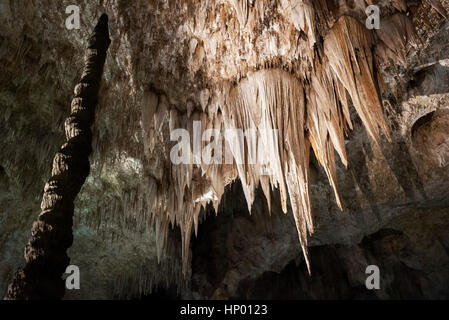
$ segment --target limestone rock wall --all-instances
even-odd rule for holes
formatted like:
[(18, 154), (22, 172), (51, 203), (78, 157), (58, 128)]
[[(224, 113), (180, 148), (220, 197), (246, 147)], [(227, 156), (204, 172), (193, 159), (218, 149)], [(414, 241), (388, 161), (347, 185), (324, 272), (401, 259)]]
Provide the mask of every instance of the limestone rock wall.
[[(366, 1), (223, 0), (211, 1), (126, 1), (122, 0), (82, 1), (1, 1), (0, 8), (0, 117), (0, 293), (6, 290), (8, 280), (23, 261), (23, 251), (33, 219), (37, 216), (43, 186), (50, 173), (52, 157), (63, 140), (63, 119), (69, 114), (72, 89), (80, 75), (74, 66), (79, 65), (88, 32), (103, 11), (109, 15), (112, 42), (107, 60), (94, 129), (92, 171), (76, 203), (74, 243), (69, 253), (72, 263), (80, 266), (83, 290), (66, 292), (66, 298), (130, 298), (151, 293), (152, 288), (175, 288), (182, 297), (257, 297), (267, 278), (286, 277), (295, 270), (302, 270), (298, 282), (306, 281), (298, 231), (305, 251), (309, 248), (311, 269), (335, 282), (345, 274), (349, 277), (341, 297), (357, 296), (361, 281), (358, 276), (361, 266), (372, 259), (386, 266), (388, 288), (395, 288), (395, 281), (406, 281), (400, 270), (418, 270), (409, 277), (419, 284), (400, 293), (380, 292), (378, 298), (414, 296), (419, 285), (422, 297), (448, 296), (440, 284), (447, 284), (447, 238), (441, 230), (447, 223), (449, 187), (447, 113), (449, 102), (447, 1), (369, 1), (381, 7), (381, 30), (368, 32), (364, 27)], [(267, 182), (252, 168), (227, 167), (175, 166), (170, 162), (170, 128), (191, 126), (194, 119), (218, 127), (246, 123), (230, 121), (231, 116), (253, 113), (253, 119), (262, 108), (236, 92), (262, 87), (259, 83), (286, 84), (291, 78), (303, 89), (304, 115), (316, 114), (333, 120), (320, 125), (332, 144), (311, 129), (320, 121), (295, 115), (297, 128), (286, 129), (292, 142), (306, 128), (304, 140), (297, 144), (296, 155), (307, 153), (297, 148), (312, 143), (308, 168), (304, 156), (296, 157), (291, 170), (278, 169)], [(81, 28), (75, 31), (64, 28), (66, 6), (78, 3), (81, 10)], [(291, 297), (326, 297), (320, 284), (312, 284), (291, 291)], [(266, 110), (286, 112), (285, 98), (299, 97), (298, 93), (265, 94), (278, 97)], [(410, 246), (405, 257), (372, 240), (380, 234), (383, 242)], [(357, 58), (362, 72), (353, 78), (345, 72)], [(342, 57), (344, 50), (331, 42), (357, 47), (352, 56)], [(339, 269), (333, 274), (317, 262), (330, 263), (339, 260)], [(294, 157), (287, 153), (281, 159), (286, 163)], [(394, 229), (393, 236), (383, 234), (383, 230)], [(219, 215), (214, 225), (212, 206)], [(284, 178), (290, 185), (277, 184)], [(242, 182), (242, 189), (230, 185)], [(342, 20), (347, 23), (335, 32)]]

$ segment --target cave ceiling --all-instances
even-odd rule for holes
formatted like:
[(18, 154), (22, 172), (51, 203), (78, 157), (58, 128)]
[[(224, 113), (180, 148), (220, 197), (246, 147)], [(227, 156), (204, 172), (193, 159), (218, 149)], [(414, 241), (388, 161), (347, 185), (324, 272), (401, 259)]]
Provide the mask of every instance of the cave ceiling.
[[(223, 276), (230, 288), (188, 293), (194, 296), (229, 297), (239, 291), (239, 281), (270, 271), (279, 272), (294, 259), (304, 261), (311, 272), (308, 248), (332, 244), (351, 246), (392, 223), (404, 228), (429, 211), (429, 226), (448, 222), (449, 162), (449, 26), (447, 19), (449, 1), (249, 0), (224, 0), (184, 1), (178, 0), (20, 1), (0, 1), (0, 200), (0, 292), (6, 288), (7, 280), (20, 264), (29, 229), (36, 216), (44, 183), (50, 174), (52, 158), (63, 140), (63, 121), (68, 114), (74, 86), (80, 76), (85, 40), (101, 13), (109, 14), (111, 44), (107, 57), (95, 122), (91, 173), (75, 204), (74, 244), (69, 253), (72, 262), (81, 266), (92, 280), (85, 293), (67, 293), (69, 298), (102, 297), (133, 297), (161, 286), (187, 288), (191, 282), (212, 284), (193, 271), (191, 241), (198, 249), (196, 234), (215, 214), (244, 211), (250, 222), (237, 215), (240, 231), (232, 230), (243, 249), (234, 253), (234, 267)], [(261, 164), (231, 163), (207, 164), (191, 155), (189, 164), (174, 164), (170, 155), (176, 143), (170, 136), (174, 129), (185, 129), (193, 139), (195, 122), (204, 129), (278, 129), (276, 143), (265, 137), (262, 147), (268, 162)], [(80, 6), (81, 29), (66, 30), (66, 6), (74, 4)], [(380, 29), (368, 30), (366, 6), (377, 5), (380, 11)], [(233, 156), (247, 158), (247, 144), (230, 146)], [(238, 182), (241, 193), (229, 190)], [(229, 239), (219, 235), (210, 241)]]

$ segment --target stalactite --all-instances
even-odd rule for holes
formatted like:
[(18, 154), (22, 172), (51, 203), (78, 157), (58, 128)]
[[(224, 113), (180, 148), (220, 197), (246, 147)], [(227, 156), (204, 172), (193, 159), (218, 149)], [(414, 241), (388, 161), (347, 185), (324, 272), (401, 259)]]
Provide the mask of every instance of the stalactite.
[[(401, 37), (401, 42), (389, 41), (393, 38), (379, 30), (377, 37), (361, 23), (365, 16), (365, 5), (358, 3), (354, 8), (343, 1), (335, 17), (330, 7), (321, 7), (325, 2), (283, 0), (278, 4), (282, 10), (280, 15), (294, 27), (288, 30), (297, 38), (293, 52), (301, 59), (297, 61), (278, 61), (275, 57), (251, 67), (247, 63), (234, 80), (220, 80), (219, 85), (201, 89), (197, 106), (190, 102), (184, 107), (174, 105), (164, 93), (145, 92), (141, 111), (143, 140), (146, 161), (150, 164), (148, 179), (139, 190), (147, 204), (147, 211), (156, 232), (158, 257), (167, 245), (168, 229), (176, 224), (181, 228), (183, 272), (187, 272), (191, 232), (197, 232), (200, 210), (210, 202), (217, 209), (226, 186), (237, 178), (241, 180), (250, 213), (256, 188), (261, 187), (271, 208), (270, 192), (275, 189), (280, 191), (282, 210), (287, 213), (289, 205), (294, 216), (300, 242), (309, 268), (307, 249), (308, 236), (315, 231), (309, 193), (309, 156), (311, 147), (322, 166), (334, 191), (336, 204), (342, 209), (338, 188), (336, 152), (343, 165), (348, 166), (345, 137), (352, 128), (349, 106), (353, 105), (369, 135), (375, 142), (379, 142), (381, 132), (390, 140), (389, 129), (383, 113), (379, 89), (382, 85), (374, 48), (379, 52), (380, 42), (396, 55), (399, 51), (404, 58), (405, 42), (417, 40), (404, 13), (404, 1), (395, 1), (393, 10), (401, 12), (388, 18), (392, 21), (393, 33)], [(168, 157), (172, 144), (167, 143), (169, 133), (177, 128), (185, 128), (193, 139), (193, 121), (200, 121), (203, 129), (218, 129), (222, 135), (226, 129), (278, 129), (276, 141), (260, 136), (268, 165), (240, 163), (224, 164), (205, 164), (190, 154), (190, 164), (173, 165)], [(265, 1), (232, 0), (228, 3), (233, 6), (239, 23), (238, 32), (245, 37), (263, 19)], [(230, 149), (235, 159), (248, 157), (245, 143), (225, 141), (224, 146)], [(202, 42), (207, 53), (215, 43), (204, 38), (189, 44), (194, 48)], [(142, 210), (134, 209), (126, 211), (137, 218)], [(356, 18), (344, 13), (357, 11)], [(194, 71), (199, 67), (195, 62)]]
[[(272, 204), (271, 193), (274, 189), (282, 195), (282, 210), (294, 215), (300, 243), (309, 266), (306, 242), (315, 229), (310, 197), (309, 156), (312, 148), (317, 160), (322, 166), (335, 195), (335, 205), (342, 207), (339, 191), (337, 171), (339, 160), (345, 166), (349, 165), (345, 147), (348, 131), (352, 129), (350, 107), (354, 106), (371, 138), (378, 142), (381, 130), (388, 139), (388, 128), (382, 110), (378, 87), (383, 90), (377, 63), (390, 60), (404, 64), (415, 59), (407, 56), (410, 45), (420, 44), (413, 29), (421, 18), (414, 14), (424, 8), (432, 13), (424, 18), (448, 15), (438, 0), (419, 1), (279, 0), (206, 0), (186, 3), (187, 10), (172, 11), (183, 6), (183, 1), (172, 1), (154, 11), (134, 8), (154, 8), (150, 2), (125, 6), (115, 14), (123, 20), (115, 28), (124, 41), (115, 49), (118, 58), (112, 66), (106, 102), (114, 101), (96, 124), (94, 148), (98, 150), (91, 168), (95, 174), (83, 193), (82, 206), (88, 213), (83, 216), (83, 222), (107, 242), (115, 245), (128, 232), (155, 233), (156, 242), (149, 245), (163, 262), (170, 240), (170, 228), (179, 227), (182, 237), (182, 262), (185, 275), (189, 272), (189, 242), (200, 227), (201, 208), (211, 203), (216, 213), (226, 186), (238, 179), (242, 181), (248, 209), (253, 207), (255, 189), (260, 187), (267, 198), (269, 215)], [(195, 119), (201, 121), (203, 130), (214, 128), (218, 130), (260, 128), (278, 129), (277, 146), (265, 136), (263, 150), (271, 165), (233, 164), (172, 164), (168, 156), (173, 143), (169, 141), (169, 132), (182, 127), (193, 137), (192, 123)], [(46, 141), (38, 151), (31, 150), (33, 158), (22, 156), (11, 147), (0, 160), (10, 172), (13, 164), (19, 170), (13, 175), (21, 185), (31, 185), (28, 171), (23, 169), (36, 159), (38, 172), (45, 172), (46, 159), (55, 152), (53, 140), (58, 138), (51, 134), (42, 139), (36, 134), (43, 131), (53, 132), (61, 114), (55, 115), (55, 121), (35, 129), (16, 114), (29, 114), (30, 110), (18, 110), (20, 105), (29, 106), (27, 102), (6, 109), (0, 132), (20, 141), (22, 137), (37, 136), (26, 141), (40, 143)], [(23, 60), (34, 54), (34, 39), (22, 38), (6, 61), (6, 70), (18, 68)], [(366, 5), (375, 4), (381, 6), (381, 29), (373, 31), (364, 28)], [(126, 290), (145, 278), (138, 269), (130, 279), (118, 279), (114, 291), (119, 296), (126, 296)], [(144, 167), (140, 170), (121, 171), (131, 158)], [(239, 157), (240, 144), (225, 143), (225, 147), (234, 151), (234, 157)], [(157, 279), (151, 277), (139, 290), (145, 292)], [(97, 194), (105, 194), (100, 198), (89, 198)], [(53, 68), (45, 67), (45, 75)], [(243, 157), (248, 156), (245, 145)]]
[(366, 128), (369, 134), (374, 141), (378, 141), (380, 134), (380, 127), (388, 139), (390, 138), (389, 129), (385, 121), (374, 75), (375, 62), (371, 50), (373, 43), (372, 34), (360, 23), (356, 19), (346, 16), (342, 16), (336, 23), (325, 38), (324, 43), (324, 52), (335, 75), (349, 93), (355, 108)]
[(230, 0), (236, 12), (240, 25), (241, 28), (244, 28), (248, 20), (249, 6), (249, 0)]
[(442, 5), (440, 0), (428, 0), (433, 8), (444, 18), (447, 19), (448, 15), (448, 14), (446, 10)]
[[(257, 130), (270, 129), (278, 130), (275, 139), (260, 136), (262, 144), (258, 145), (269, 160), (265, 165), (234, 162), (230, 167), (225, 165), (171, 165), (171, 183), (162, 190), (170, 195), (154, 210), (159, 251), (165, 246), (169, 222), (181, 226), (184, 272), (188, 261), (189, 244), (193, 225), (196, 232), (198, 225), (198, 215), (202, 206), (211, 201), (216, 207), (224, 191), (224, 186), (237, 177), (241, 180), (249, 211), (254, 200), (256, 189), (260, 184), (270, 206), (270, 190), (279, 189), (282, 209), (286, 214), (289, 200), (295, 220), (300, 242), (309, 270), (310, 266), (307, 250), (308, 234), (315, 232), (309, 194), (309, 148), (313, 149), (318, 160), (322, 165), (334, 190), (338, 206), (342, 208), (338, 190), (335, 150), (344, 165), (348, 165), (345, 147), (345, 134), (352, 128), (348, 99), (352, 101), (368, 132), (374, 141), (378, 141), (381, 129), (389, 139), (389, 129), (385, 121), (380, 101), (377, 80), (374, 69), (376, 65), (372, 51), (374, 35), (352, 17), (342, 16), (332, 27), (325, 38), (323, 47), (324, 57), (321, 62), (316, 62), (311, 79), (304, 82), (282, 69), (267, 69), (249, 73), (236, 86), (225, 88), (215, 110), (222, 110), (223, 114), (219, 119), (194, 112), (188, 118), (181, 118), (176, 110), (172, 109), (167, 115), (171, 128), (184, 127), (193, 136), (192, 121), (201, 121), (203, 129), (214, 128), (223, 132), (227, 129)], [(235, 160), (249, 158), (248, 150), (251, 146), (250, 141), (227, 140), (226, 144), (230, 149)], [(225, 176), (231, 177), (229, 181), (223, 182)], [(164, 212), (165, 216), (160, 216), (159, 212)], [(201, 198), (201, 194), (210, 196)], [(175, 192), (166, 191), (172, 188)]]
[(375, 31), (381, 42), (377, 44), (376, 53), (384, 60), (390, 59), (392, 61), (402, 62), (403, 66), (407, 64), (406, 59), (407, 49), (410, 45), (417, 46), (420, 42), (414, 30), (413, 23), (409, 17), (401, 13), (397, 13), (386, 18), (382, 22), (383, 28)]
[(45, 186), (41, 206), (41, 213), (33, 225), (31, 238), (25, 248), (26, 266), (17, 272), (9, 287), (6, 299), (16, 300), (29, 299), (59, 299), (63, 297), (65, 290), (65, 286), (62, 276), (70, 260), (66, 252), (73, 242), (72, 226), (73, 222), (74, 201), (90, 171), (89, 156), (92, 150), (92, 133), (90, 128), (94, 121), (96, 104), (107, 51), (110, 44), (108, 25), (108, 17), (104, 14), (100, 18), (88, 43), (85, 64), (80, 83), (75, 87), (70, 116), (66, 119), (65, 126), (66, 142), (56, 155), (53, 161), (52, 176)]

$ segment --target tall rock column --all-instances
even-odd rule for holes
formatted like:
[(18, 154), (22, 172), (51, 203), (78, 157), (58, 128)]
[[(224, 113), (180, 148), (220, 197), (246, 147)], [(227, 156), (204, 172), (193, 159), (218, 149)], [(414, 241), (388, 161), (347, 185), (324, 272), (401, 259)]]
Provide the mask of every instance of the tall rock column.
[(75, 96), (71, 104), (71, 113), (65, 122), (65, 129), (66, 141), (54, 158), (51, 177), (45, 186), (41, 206), (41, 212), (37, 220), (33, 223), (31, 237), (25, 248), (25, 254), (26, 264), (24, 268), (17, 271), (13, 280), (9, 286), (5, 300), (28, 299), (61, 299), (65, 292), (65, 284), (62, 276), (71, 261), (66, 252), (73, 242), (73, 229), (74, 201), (90, 171), (89, 155), (92, 151), (92, 134), (91, 127), (94, 122), (95, 111), (102, 74), (108, 48), (111, 42), (109, 35), (107, 14), (103, 14), (89, 39), (82, 76), (74, 91)]

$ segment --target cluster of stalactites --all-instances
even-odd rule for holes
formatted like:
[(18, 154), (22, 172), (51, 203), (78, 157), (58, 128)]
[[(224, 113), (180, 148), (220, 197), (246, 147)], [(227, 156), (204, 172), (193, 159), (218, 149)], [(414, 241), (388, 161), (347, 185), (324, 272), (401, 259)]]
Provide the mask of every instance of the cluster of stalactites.
[[(270, 69), (251, 72), (235, 86), (224, 84), (219, 98), (215, 99), (215, 112), (197, 110), (183, 112), (170, 105), (165, 96), (147, 93), (146, 104), (142, 110), (142, 125), (144, 129), (144, 144), (148, 159), (156, 153), (170, 155), (167, 133), (177, 128), (186, 128), (193, 140), (194, 133), (193, 121), (201, 121), (202, 130), (217, 129), (222, 132), (228, 129), (241, 129), (245, 132), (250, 129), (277, 130), (277, 139), (261, 137), (263, 143), (256, 143), (257, 155), (262, 151), (268, 159), (263, 165), (259, 163), (207, 164), (200, 162), (195, 164), (194, 158), (189, 164), (173, 164), (167, 156), (163, 165), (155, 165), (156, 168), (165, 167), (164, 174), (154, 172), (144, 190), (152, 217), (156, 227), (159, 253), (165, 245), (170, 225), (179, 225), (182, 233), (184, 272), (187, 265), (190, 239), (193, 227), (197, 231), (200, 208), (210, 202), (217, 208), (226, 185), (237, 178), (241, 180), (250, 213), (255, 196), (255, 188), (261, 187), (271, 208), (270, 191), (276, 189), (280, 191), (282, 208), (286, 214), (289, 203), (295, 219), (300, 242), (309, 268), (307, 245), (308, 235), (315, 232), (309, 194), (309, 155), (311, 146), (317, 158), (323, 167), (335, 192), (337, 204), (341, 207), (341, 202), (337, 190), (336, 163), (334, 153), (336, 149), (343, 164), (347, 165), (345, 146), (345, 133), (352, 128), (348, 104), (350, 99), (371, 137), (378, 142), (381, 129), (389, 139), (389, 130), (384, 118), (377, 87), (377, 78), (374, 73), (375, 63), (372, 51), (373, 43), (372, 33), (352, 17), (343, 16), (337, 21), (324, 39), (324, 59), (316, 65), (311, 81), (302, 80), (281, 69)], [(235, 157), (248, 159), (248, 142), (226, 142)], [(236, 154), (242, 149), (245, 154)], [(208, 143), (202, 142), (202, 148)]]
[(381, 129), (389, 140), (389, 130), (384, 117), (376, 85), (377, 81), (374, 74), (374, 58), (371, 50), (373, 43), (372, 35), (355, 19), (344, 16), (338, 20), (324, 40), (325, 60), (316, 69), (310, 84), (305, 85), (285, 71), (279, 70), (262, 70), (251, 74), (231, 90), (227, 103), (224, 108), (225, 124), (237, 128), (269, 128), (278, 130), (278, 144), (265, 144), (265, 152), (270, 156), (268, 169), (250, 165), (238, 165), (238, 176), (242, 183), (250, 212), (255, 190), (260, 184), (270, 204), (270, 187), (279, 189), (283, 211), (287, 213), (287, 201), (289, 197), (303, 251), (310, 271), (307, 249), (307, 233), (313, 233), (314, 227), (309, 194), (309, 150), (311, 145), (318, 160), (323, 167), (335, 192), (337, 204), (341, 209), (341, 203), (337, 188), (336, 165), (334, 150), (338, 153), (343, 164), (347, 166), (347, 159), (344, 140), (345, 132), (352, 127), (348, 104), (349, 97), (372, 139), (378, 141)]

